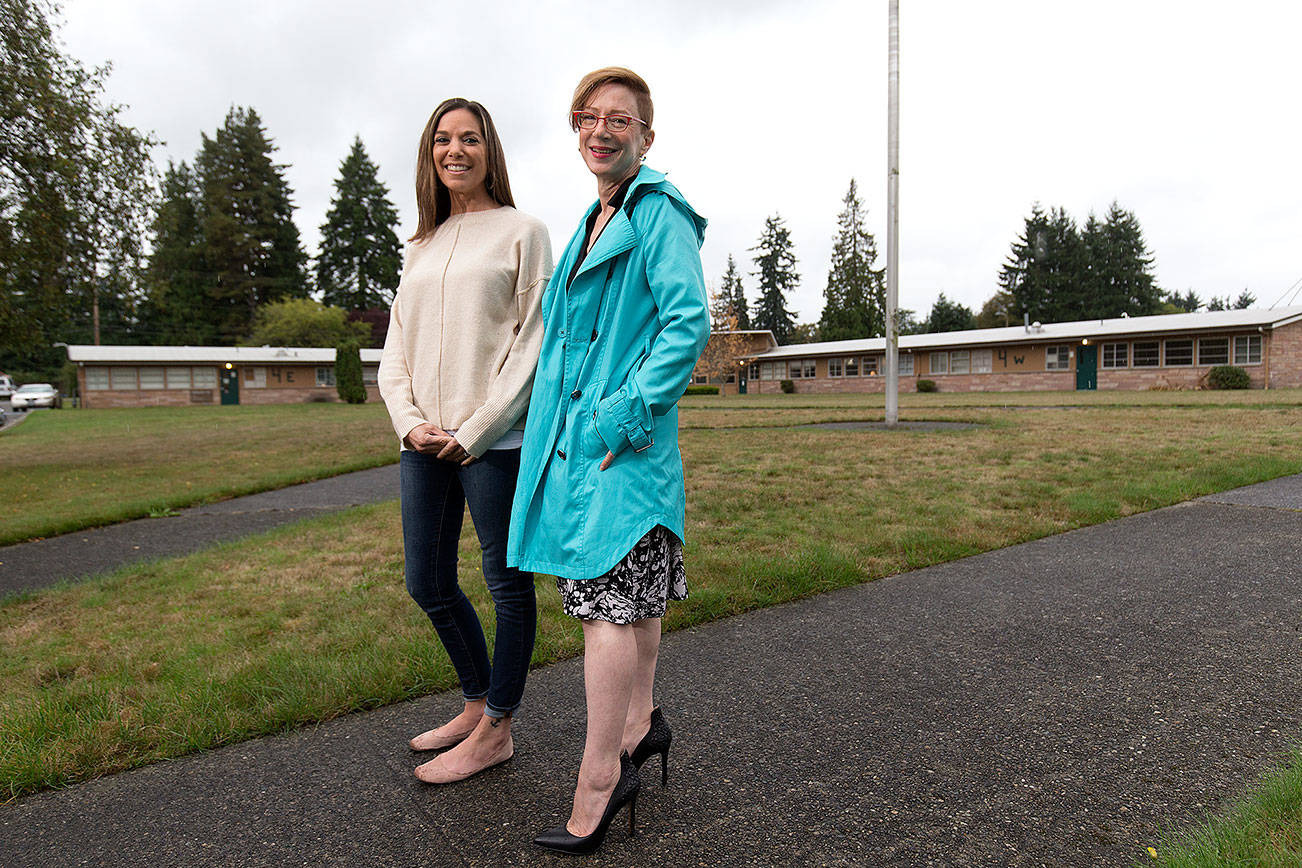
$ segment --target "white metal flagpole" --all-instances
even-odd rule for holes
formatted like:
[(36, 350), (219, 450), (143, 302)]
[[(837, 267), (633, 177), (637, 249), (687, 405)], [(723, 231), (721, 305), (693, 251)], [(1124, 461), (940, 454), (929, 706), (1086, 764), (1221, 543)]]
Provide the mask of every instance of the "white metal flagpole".
[(887, 265), (886, 330), (886, 372), (885, 421), (887, 428), (894, 428), (898, 421), (898, 385), (899, 378), (898, 345), (896, 314), (898, 299), (898, 194), (899, 170), (898, 155), (899, 133), (899, 38), (898, 28), (899, 0), (889, 0), (888, 87), (888, 116)]

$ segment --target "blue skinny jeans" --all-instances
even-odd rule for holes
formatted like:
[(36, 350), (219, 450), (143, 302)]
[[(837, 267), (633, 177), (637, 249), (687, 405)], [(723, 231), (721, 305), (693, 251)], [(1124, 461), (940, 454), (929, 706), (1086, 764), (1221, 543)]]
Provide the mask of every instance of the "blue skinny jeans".
[[(511, 508), (519, 467), (520, 450), (491, 450), (467, 467), (406, 449), (399, 456), (406, 587), (410, 595), (429, 617), (457, 673), (465, 700), (486, 699), (486, 714), (497, 718), (511, 715), (521, 703), (536, 632), (537, 614), (533, 574), (507, 566), (505, 558)], [(496, 629), (491, 665), (484, 633), (475, 610), (457, 581), (458, 544), (467, 503), (481, 545), (483, 574), (495, 607)]]

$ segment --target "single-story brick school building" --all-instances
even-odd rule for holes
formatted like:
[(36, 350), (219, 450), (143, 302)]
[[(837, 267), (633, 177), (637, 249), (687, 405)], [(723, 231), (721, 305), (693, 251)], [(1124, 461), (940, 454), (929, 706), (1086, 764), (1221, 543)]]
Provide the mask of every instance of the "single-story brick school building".
[[(1302, 387), (1302, 306), (1270, 310), (1239, 310), (1016, 326), (900, 337), (900, 390), (913, 391), (919, 379), (931, 379), (941, 391), (1015, 391), (1104, 389), (1199, 388), (1213, 366), (1230, 364), (1245, 368), (1254, 388)], [(68, 358), (77, 364), (81, 406), (90, 408), (202, 404), (262, 404), (336, 400), (333, 348), (268, 347), (99, 346), (69, 345)], [(778, 346), (768, 331), (753, 330), (739, 333), (716, 333), (710, 340), (726, 340), (742, 354), (736, 357), (741, 388), (750, 393), (779, 393), (781, 380), (791, 380), (796, 392), (883, 392), (884, 338)], [(377, 375), (381, 349), (362, 349), (363, 374), (369, 401), (378, 401)], [(736, 374), (716, 378), (728, 394), (739, 391)]]
[[(1302, 306), (1268, 310), (1237, 310), (1042, 324), (1036, 323), (999, 328), (903, 336), (899, 339), (900, 391), (914, 391), (919, 379), (933, 380), (940, 391), (1020, 391), (1098, 389), (1200, 388), (1212, 367), (1227, 364), (1244, 368), (1254, 388), (1302, 387)], [(884, 392), (884, 338), (864, 339), (781, 346), (774, 345), (737, 357), (742, 389), (751, 394), (779, 393), (781, 381), (789, 379), (797, 393)], [(737, 392), (736, 376), (710, 378), (709, 382), (723, 382), (724, 392)], [(724, 333), (716, 333), (710, 340), (724, 340)]]
[[(87, 408), (154, 406), (176, 406), (196, 404), (263, 404), (337, 400), (334, 348), (142, 346), (108, 346), (74, 345), (67, 347), (69, 360), (78, 366), (80, 405)], [(369, 401), (379, 401), (377, 377), (381, 349), (361, 349), (363, 376)]]

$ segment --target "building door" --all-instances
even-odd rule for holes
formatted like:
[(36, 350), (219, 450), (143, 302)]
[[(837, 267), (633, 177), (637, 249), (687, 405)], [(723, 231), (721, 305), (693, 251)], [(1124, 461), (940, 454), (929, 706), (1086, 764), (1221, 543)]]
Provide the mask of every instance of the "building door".
[(1076, 366), (1076, 390), (1097, 390), (1097, 346), (1087, 346), (1077, 347)]
[(738, 395), (743, 395), (747, 394), (747, 379), (743, 376), (738, 376), (737, 380), (738, 388)]
[(221, 369), (220, 396), (222, 405), (239, 405), (238, 369)]

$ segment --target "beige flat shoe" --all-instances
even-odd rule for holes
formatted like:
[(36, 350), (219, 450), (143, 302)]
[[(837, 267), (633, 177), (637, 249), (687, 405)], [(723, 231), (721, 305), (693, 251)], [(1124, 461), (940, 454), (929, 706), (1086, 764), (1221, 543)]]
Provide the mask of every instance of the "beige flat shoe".
[(417, 751), (442, 750), (452, 747), (463, 741), (473, 733), (475, 727), (471, 728), (459, 733), (445, 734), (440, 734), (438, 729), (430, 730), (420, 734), (409, 741), (411, 749)]
[(513, 757), (513, 746), (508, 745), (504, 752), (481, 767), (465, 772), (456, 772), (446, 767), (443, 754), (416, 768), (413, 774), (424, 783), (440, 785), (460, 782), (508, 761)]

